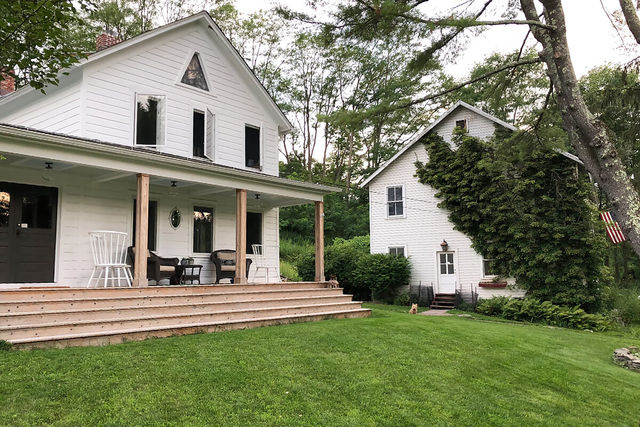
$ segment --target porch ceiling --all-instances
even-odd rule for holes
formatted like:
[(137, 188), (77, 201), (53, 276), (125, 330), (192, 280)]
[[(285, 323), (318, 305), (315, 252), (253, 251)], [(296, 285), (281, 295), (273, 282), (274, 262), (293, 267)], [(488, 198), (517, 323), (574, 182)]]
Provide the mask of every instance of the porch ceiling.
[[(338, 188), (294, 181), (264, 174), (218, 165), (209, 162), (169, 155), (146, 149), (122, 146), (0, 124), (0, 154), (4, 155), (6, 164), (35, 171), (40, 170), (46, 175), (69, 174), (86, 179), (88, 183), (97, 184), (112, 182), (135, 189), (135, 174), (142, 173), (150, 175), (151, 193), (177, 194), (209, 200), (220, 198), (235, 197), (235, 190), (239, 188), (248, 190), (248, 208), (265, 208), (303, 204), (321, 200), (324, 195), (340, 190)], [(52, 169), (46, 169), (48, 161)]]

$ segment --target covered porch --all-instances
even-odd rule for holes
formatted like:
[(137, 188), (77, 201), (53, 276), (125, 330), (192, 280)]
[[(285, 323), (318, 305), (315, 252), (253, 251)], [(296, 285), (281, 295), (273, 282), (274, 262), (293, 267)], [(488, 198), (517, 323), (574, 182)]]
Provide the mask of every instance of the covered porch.
[[(0, 153), (6, 158), (0, 161), (0, 184), (9, 190), (0, 189), (3, 195), (0, 218), (0, 264), (5, 272), (0, 278), (0, 288), (35, 286), (86, 287), (93, 265), (88, 233), (95, 230), (109, 230), (127, 233), (130, 245), (136, 247), (132, 263), (135, 287), (148, 287), (146, 254), (148, 248), (163, 257), (192, 258), (194, 263), (202, 265), (201, 284), (210, 284), (216, 281), (215, 267), (210, 260), (211, 252), (223, 249), (235, 251), (235, 284), (279, 282), (279, 207), (315, 203), (316, 281), (324, 281), (324, 265), (323, 196), (338, 189), (330, 187), (293, 181), (252, 171), (216, 165), (207, 160), (190, 159), (162, 153), (154, 150), (122, 146), (0, 124)], [(277, 274), (265, 275), (264, 269), (257, 276), (254, 267), (248, 272), (244, 267), (249, 259), (254, 259), (251, 243), (263, 245), (265, 262), (274, 268)], [(48, 198), (35, 196), (28, 200), (22, 196), (33, 188), (48, 189)], [(46, 241), (21, 247), (20, 242), (37, 233)], [(38, 270), (45, 270), (39, 281), (34, 272)], [(25, 199), (29, 206), (19, 206)]]

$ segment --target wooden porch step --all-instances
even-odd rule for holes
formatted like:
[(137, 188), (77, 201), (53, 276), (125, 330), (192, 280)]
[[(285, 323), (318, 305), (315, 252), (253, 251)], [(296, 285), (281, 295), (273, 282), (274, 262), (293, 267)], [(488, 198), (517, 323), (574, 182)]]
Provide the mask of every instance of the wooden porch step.
[(351, 295), (329, 293), (325, 293), (309, 296), (302, 296), (289, 293), (285, 295), (279, 295), (275, 298), (258, 300), (242, 299), (228, 301), (222, 300), (182, 303), (175, 302), (153, 305), (135, 305), (120, 307), (101, 306), (97, 308), (77, 308), (58, 310), (42, 310), (30, 312), (22, 312), (0, 313), (0, 327), (27, 325), (34, 327), (40, 324), (49, 324), (59, 322), (78, 322), (89, 319), (96, 321), (104, 321), (154, 315), (169, 315), (187, 312), (198, 313), (258, 308), (290, 306), (299, 304), (304, 305), (330, 303), (340, 303), (351, 302)]
[(149, 338), (157, 338), (205, 332), (214, 332), (302, 322), (316, 321), (334, 318), (354, 318), (370, 316), (371, 310), (359, 308), (358, 309), (320, 312), (297, 315), (285, 315), (266, 317), (258, 319), (240, 319), (224, 321), (187, 324), (170, 325), (159, 327), (137, 328), (95, 332), (96, 333), (75, 333), (60, 335), (43, 336), (8, 340), (18, 348), (27, 349), (31, 348), (80, 346), (114, 344), (129, 340), (141, 340)]
[(245, 309), (196, 313), (188, 312), (178, 314), (143, 316), (119, 319), (99, 320), (88, 320), (73, 322), (54, 322), (45, 324), (23, 325), (0, 327), (0, 338), (10, 342), (18, 339), (75, 334), (87, 334), (115, 330), (145, 329), (159, 327), (172, 327), (176, 325), (201, 324), (208, 324), (226, 321), (246, 319), (258, 319), (268, 317), (289, 316), (294, 315), (299, 316), (323, 312), (346, 311), (360, 308), (360, 302), (339, 302), (331, 303), (260, 308), (256, 309)]
[(95, 308), (116, 308), (139, 307), (157, 305), (188, 304), (197, 304), (211, 302), (258, 301), (276, 299), (286, 296), (304, 297), (336, 295), (343, 295), (343, 289), (311, 288), (296, 288), (291, 290), (283, 289), (243, 291), (218, 293), (214, 292), (196, 293), (187, 292), (183, 293), (153, 295), (131, 295), (127, 292), (119, 293), (114, 293), (109, 296), (88, 297), (83, 295), (73, 296), (63, 299), (55, 295), (49, 298), (16, 300), (7, 302), (0, 300), (0, 314), (70, 310), (79, 310)]
[(69, 288), (53, 289), (41, 288), (19, 289), (0, 289), (0, 302), (35, 300), (50, 300), (55, 299), (59, 300), (93, 298), (120, 296), (152, 296), (215, 293), (215, 294), (264, 291), (281, 290), (289, 291), (299, 289), (327, 289), (329, 282), (284, 282), (273, 284), (252, 284), (240, 285), (228, 284), (185, 286), (154, 286), (130, 288)]

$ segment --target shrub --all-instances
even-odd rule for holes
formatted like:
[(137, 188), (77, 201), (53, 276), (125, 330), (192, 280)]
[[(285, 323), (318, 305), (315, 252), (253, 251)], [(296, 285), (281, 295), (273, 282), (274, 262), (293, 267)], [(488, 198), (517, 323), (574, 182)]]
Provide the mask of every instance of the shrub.
[(4, 340), (0, 340), (0, 351), (7, 351), (11, 350), (12, 346), (12, 344), (11, 343)]
[(493, 298), (481, 300), (476, 308), (476, 312), (491, 316), (496, 316), (511, 320), (533, 322), (541, 322), (556, 326), (580, 329), (588, 329), (601, 331), (609, 328), (610, 324), (604, 316), (596, 314), (589, 314), (579, 307), (571, 307), (555, 305), (548, 301), (543, 301), (533, 298), (518, 299), (503, 297), (493, 297)]
[[(352, 294), (358, 299), (369, 299), (369, 293), (355, 287), (353, 282), (355, 267), (358, 260), (361, 256), (369, 254), (369, 236), (359, 236), (349, 240), (336, 238), (333, 244), (325, 247), (325, 276), (328, 279), (334, 275), (346, 292)], [(304, 253), (299, 259), (297, 264), (298, 272), (302, 279), (306, 281), (314, 280), (315, 276), (315, 253)]]
[(640, 291), (636, 289), (628, 289), (624, 290), (619, 290), (613, 300), (614, 313), (623, 326), (627, 326), (633, 324), (640, 324)]
[(352, 277), (354, 286), (359, 289), (368, 289), (373, 297), (388, 302), (392, 302), (399, 287), (408, 285), (411, 267), (409, 259), (404, 257), (387, 254), (367, 254), (360, 257), (358, 260)]
[(394, 305), (403, 306), (409, 306), (411, 303), (409, 294), (405, 292), (398, 295), (394, 298), (393, 303)]
[(280, 264), (280, 274), (286, 278), (291, 281), (300, 281), (301, 279), (295, 266), (289, 262), (281, 259)]

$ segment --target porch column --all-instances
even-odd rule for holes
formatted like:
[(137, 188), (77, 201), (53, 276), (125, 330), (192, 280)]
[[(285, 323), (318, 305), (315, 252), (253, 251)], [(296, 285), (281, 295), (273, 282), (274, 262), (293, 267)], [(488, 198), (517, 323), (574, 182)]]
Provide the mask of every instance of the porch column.
[(239, 284), (243, 284), (247, 283), (246, 266), (246, 230), (247, 208), (247, 190), (243, 189), (236, 189), (236, 267), (234, 283)]
[(140, 287), (148, 286), (147, 273), (148, 232), (149, 198), (149, 175), (145, 174), (137, 174), (136, 216), (135, 254), (134, 265), (134, 275), (133, 286)]
[(321, 282), (325, 281), (324, 266), (324, 205), (323, 201), (316, 201), (315, 206), (315, 282)]

